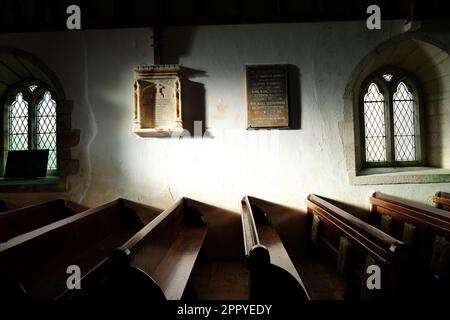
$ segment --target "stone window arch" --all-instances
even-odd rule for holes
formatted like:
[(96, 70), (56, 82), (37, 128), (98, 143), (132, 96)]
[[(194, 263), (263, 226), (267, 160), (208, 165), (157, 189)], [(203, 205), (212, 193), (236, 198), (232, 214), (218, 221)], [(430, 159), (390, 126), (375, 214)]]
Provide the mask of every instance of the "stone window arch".
[(36, 79), (31, 79), (23, 81), (6, 91), (2, 100), (3, 104), (3, 121), (4, 133), (3, 142), (2, 169), (4, 168), (6, 158), (8, 151), (17, 150), (49, 149), (49, 156), (47, 168), (47, 175), (56, 176), (59, 174), (59, 131), (57, 125), (58, 121), (57, 114), (58, 103), (59, 99), (54, 91), (46, 84)]
[[(340, 125), (348, 175), (350, 184), (372, 184), (427, 183), (450, 182), (450, 141), (447, 137), (450, 133), (450, 100), (447, 95), (450, 90), (450, 83), (447, 76), (450, 72), (450, 50), (442, 43), (430, 36), (420, 32), (406, 32), (392, 38), (377, 46), (358, 63), (351, 74), (344, 93), (344, 120)], [(409, 155), (415, 154), (415, 160), (411, 157), (397, 157), (397, 161), (394, 147), (396, 136), (393, 126), (393, 107), (387, 109), (391, 114), (391, 120), (386, 120), (386, 125), (391, 125), (390, 131), (385, 127), (391, 146), (391, 158), (379, 159), (382, 161), (366, 161), (365, 137), (364, 96), (373, 81), (383, 96), (384, 105), (391, 105), (400, 97), (400, 93), (393, 97), (399, 89), (406, 98), (397, 100), (412, 100), (414, 108), (414, 133), (409, 135), (414, 136), (415, 146)], [(390, 150), (387, 144), (385, 150)]]
[(402, 70), (395, 71), (380, 71), (373, 74), (365, 80), (361, 87), (360, 98), (361, 150), (362, 165), (366, 167), (399, 166), (416, 166), (422, 163), (422, 153), (420, 96), (419, 85)]
[(72, 129), (71, 116), (73, 109), (73, 101), (67, 100), (62, 85), (54, 73), (40, 60), (31, 54), (16, 48), (6, 47), (0, 47), (0, 104), (4, 111), (0, 113), (0, 131), (2, 135), (0, 139), (0, 176), (4, 175), (4, 169), (8, 150), (41, 149), (49, 149), (49, 160), (47, 170), (47, 178), (36, 181), (11, 182), (0, 179), (0, 192), (38, 192), (69, 191), (68, 177), (77, 173), (79, 166), (79, 161), (72, 158), (71, 149), (79, 143), (80, 131)]

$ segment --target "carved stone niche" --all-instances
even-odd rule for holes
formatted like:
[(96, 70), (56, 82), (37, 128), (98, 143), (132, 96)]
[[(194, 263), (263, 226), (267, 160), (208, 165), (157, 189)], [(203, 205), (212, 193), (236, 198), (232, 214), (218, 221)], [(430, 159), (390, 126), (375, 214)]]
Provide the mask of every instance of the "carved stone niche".
[(180, 132), (184, 129), (182, 125), (181, 104), (180, 65), (153, 65), (151, 66), (140, 66), (135, 69), (134, 100), (134, 119), (133, 132), (142, 137), (159, 137), (170, 136), (176, 132)]

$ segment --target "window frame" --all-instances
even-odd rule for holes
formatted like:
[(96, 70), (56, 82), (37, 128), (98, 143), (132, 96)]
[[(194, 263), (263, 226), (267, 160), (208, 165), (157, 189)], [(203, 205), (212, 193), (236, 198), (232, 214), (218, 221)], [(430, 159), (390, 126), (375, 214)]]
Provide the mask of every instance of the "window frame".
[[(20, 81), (17, 83), (11, 86), (5, 91), (0, 100), (3, 110), (2, 114), (3, 118), (1, 122), (3, 136), (0, 140), (0, 146), (1, 150), (0, 155), (0, 166), (1, 170), (0, 175), (3, 178), (6, 161), (5, 157), (9, 148), (9, 109), (12, 102), (15, 98), (18, 92), (22, 92), (28, 104), (28, 150), (32, 150), (37, 144), (37, 106), (45, 91), (49, 91), (53, 99), (56, 103), (56, 112), (55, 116), (56, 126), (56, 169), (47, 170), (47, 177), (60, 177), (60, 139), (59, 116), (58, 108), (60, 105), (60, 100), (54, 89), (44, 81), (32, 78), (28, 78)], [(35, 84), (39, 86), (31, 94), (28, 87)], [(30, 119), (35, 119), (31, 121)]]
[[(425, 157), (423, 153), (423, 122), (422, 111), (423, 107), (422, 90), (417, 80), (414, 76), (403, 70), (396, 68), (387, 68), (378, 71), (368, 76), (361, 86), (359, 94), (359, 116), (360, 128), (361, 162), (362, 168), (395, 167), (408, 167), (421, 166), (425, 164)], [(415, 146), (416, 160), (412, 161), (401, 161), (395, 160), (394, 122), (393, 109), (393, 97), (400, 82), (403, 82), (414, 97), (414, 114)], [(365, 130), (364, 97), (371, 83), (376, 84), (380, 92), (384, 98), (386, 146), (386, 161), (375, 161), (371, 162), (366, 160), (366, 134)], [(386, 74), (394, 75), (389, 82), (382, 77)]]

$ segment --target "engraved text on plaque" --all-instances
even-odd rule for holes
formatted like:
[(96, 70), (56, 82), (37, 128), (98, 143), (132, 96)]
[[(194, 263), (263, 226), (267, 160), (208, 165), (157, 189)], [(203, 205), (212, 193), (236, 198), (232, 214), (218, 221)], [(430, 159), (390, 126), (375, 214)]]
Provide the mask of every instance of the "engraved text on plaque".
[(247, 128), (276, 128), (289, 127), (288, 85), (288, 65), (247, 65), (245, 69), (246, 73), (247, 114)]

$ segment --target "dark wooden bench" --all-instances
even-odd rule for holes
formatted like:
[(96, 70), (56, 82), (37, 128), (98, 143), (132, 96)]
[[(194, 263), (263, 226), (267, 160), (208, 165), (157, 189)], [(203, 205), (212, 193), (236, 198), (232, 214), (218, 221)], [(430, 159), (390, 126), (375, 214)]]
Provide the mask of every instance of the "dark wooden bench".
[(21, 208), (0, 213), (0, 242), (5, 242), (10, 239), (25, 233), (71, 216), (86, 209), (86, 208), (69, 201), (60, 199), (50, 201), (28, 206)]
[(450, 193), (444, 192), (437, 192), (433, 198), (433, 201), (436, 207), (443, 210), (450, 211)]
[(8, 211), (9, 211), (9, 209), (7, 204), (4, 200), (0, 200), (0, 213), (2, 213)]
[(418, 290), (428, 293), (423, 296), (441, 298), (445, 295), (448, 297), (450, 293), (450, 226), (449, 213), (445, 211), (429, 206), (422, 205), (381, 193), (377, 192), (369, 199), (372, 206), (372, 223), (380, 229), (396, 238), (409, 243), (412, 248), (415, 278)]
[(21, 287), (25, 296), (32, 299), (54, 299), (67, 289), (67, 268), (71, 265), (78, 265), (83, 276), (108, 257), (113, 250), (122, 245), (138, 232), (144, 224), (156, 217), (159, 212), (153, 208), (122, 199), (118, 199), (107, 204), (88, 210), (21, 235), (0, 244), (0, 283), (0, 296), (12, 298), (11, 292), (20, 292)]
[(308, 294), (297, 271), (276, 231), (263, 211), (252, 203), (252, 197), (245, 196), (241, 201), (242, 207), (242, 223), (244, 242), (245, 254), (250, 275), (250, 283), (249, 298), (252, 300), (274, 300), (293, 300), (300, 301), (309, 299)]
[[(406, 280), (403, 276), (403, 269), (408, 262), (407, 248), (404, 243), (384, 233), (367, 223), (339, 208), (320, 196), (310, 194), (307, 198), (306, 203), (310, 220), (310, 238), (313, 246), (337, 263), (338, 269), (343, 276), (347, 285), (346, 299), (383, 299), (401, 296), (406, 290), (405, 286)], [(367, 270), (368, 265), (378, 265), (381, 271), (381, 290), (368, 290), (366, 283), (368, 275)]]
[(82, 291), (69, 290), (60, 298), (65, 299), (77, 299), (94, 300), (98, 299), (129, 300), (144, 300), (148, 303), (155, 303), (162, 300), (179, 300), (185, 297), (187, 291), (189, 278), (207, 233), (207, 227), (200, 212), (187, 205), (187, 199), (183, 199), (177, 201), (148, 224), (111, 254), (108, 259), (94, 269), (81, 280)]

